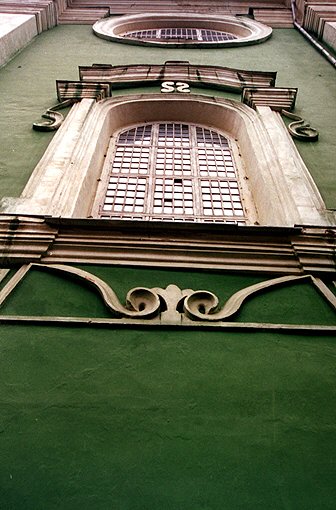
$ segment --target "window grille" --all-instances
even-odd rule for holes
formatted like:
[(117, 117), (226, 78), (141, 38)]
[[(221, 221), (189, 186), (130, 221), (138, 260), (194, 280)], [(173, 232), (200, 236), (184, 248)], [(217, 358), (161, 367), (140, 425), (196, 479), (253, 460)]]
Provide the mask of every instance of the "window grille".
[(154, 29), (149, 29), (136, 31), (132, 31), (124, 33), (123, 36), (127, 38), (154, 40), (187, 40), (209, 42), (219, 42), (238, 39), (237, 37), (231, 33), (227, 32), (208, 29), (186, 28), (180, 28), (166, 27), (168, 28)]
[(118, 136), (109, 165), (108, 182), (98, 214), (100, 218), (121, 219), (142, 219), (201, 222), (222, 222), (236, 224), (246, 223), (236, 171), (229, 140), (219, 133), (204, 127), (178, 123), (160, 123), (139, 126), (122, 132)]

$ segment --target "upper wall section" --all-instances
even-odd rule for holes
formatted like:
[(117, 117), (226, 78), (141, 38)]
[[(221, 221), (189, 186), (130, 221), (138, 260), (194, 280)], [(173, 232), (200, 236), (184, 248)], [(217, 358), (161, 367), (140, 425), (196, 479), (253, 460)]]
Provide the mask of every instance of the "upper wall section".
[(189, 13), (212, 14), (217, 16), (228, 15), (249, 15), (256, 20), (264, 23), (274, 28), (288, 28), (293, 27), (289, 0), (255, 0), (252, 7), (250, 1), (240, 0), (232, 0), (228, 2), (217, 0), (199, 0), (191, 2), (187, 0), (140, 0), (1, 0), (0, 13), (21, 14), (35, 15), (39, 33), (58, 24), (93, 24), (98, 20), (110, 15), (117, 16), (124, 14), (133, 14), (154, 12), (163, 14), (168, 13)]
[(239, 18), (232, 16), (204, 15), (192, 13), (184, 14), (160, 14), (155, 13), (151, 14), (142, 14), (118, 17), (113, 17), (101, 20), (94, 24), (93, 31), (99, 37), (116, 42), (140, 45), (146, 45), (164, 47), (207, 47), (212, 46), (221, 47), (247, 45), (263, 42), (271, 36), (273, 29), (248, 18)]
[(1, 0), (0, 11), (1, 19), (6, 14), (16, 14), (30, 15), (35, 17), (38, 34), (57, 25), (59, 15), (66, 6), (66, 0)]
[(258, 21), (264, 22), (268, 25), (274, 28), (288, 28), (293, 26), (289, 5), (283, 0), (255, 0), (252, 5), (251, 2), (243, 0), (232, 0), (229, 2), (224, 2), (220, 0), (196, 0), (191, 3), (190, 0), (153, 0), (149, 2), (148, 0), (71, 0), (66, 11), (60, 17), (60, 23), (70, 23), (70, 16), (74, 24), (80, 15), (83, 23), (85, 23), (87, 18), (92, 15), (95, 9), (108, 8), (111, 16), (126, 14), (132, 15), (143, 13), (158, 13), (162, 14), (177, 13), (197, 13), (205, 15), (214, 15), (218, 16), (227, 15), (251, 15)]
[(302, 27), (320, 41), (325, 43), (335, 51), (336, 51), (336, 2), (325, 0), (297, 0), (295, 4), (296, 10), (295, 14), (298, 22), (300, 23)]
[(0, 18), (0, 66), (4, 65), (7, 62), (21, 49), (27, 45), (37, 34), (37, 29), (35, 17), (33, 15), (17, 14), (2, 14)]

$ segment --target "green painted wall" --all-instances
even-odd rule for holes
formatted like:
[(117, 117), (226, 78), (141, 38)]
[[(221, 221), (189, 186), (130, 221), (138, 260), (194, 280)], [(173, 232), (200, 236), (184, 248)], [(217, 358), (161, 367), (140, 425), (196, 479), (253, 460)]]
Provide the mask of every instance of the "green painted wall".
[(335, 469), (336, 442), (335, 339), (263, 333), (245, 334), (212, 332), (211, 337), (203, 331), (184, 332), (74, 328), (29, 327), (1, 326), (0, 388), (1, 508), (5, 510), (107, 510), (164, 510), (261, 510), (333, 510), (336, 498)]
[[(334, 509), (336, 497), (335, 339), (329, 336), (303, 336), (267, 332), (249, 333), (187, 330), (50, 327), (0, 324), (0, 508), (6, 510), (150, 510), (287, 510)], [(331, 182), (335, 147), (333, 107), (336, 103), (333, 69), (292, 30), (276, 30), (272, 39), (261, 46), (226, 50), (161, 50), (113, 44), (94, 37), (87, 26), (61, 26), (43, 34), (0, 71), (0, 95), (2, 99), (0, 171), (1, 195), (17, 197), (53, 135), (31, 131), (31, 124), (55, 99), (55, 79), (78, 79), (77, 66), (99, 62), (117, 64), (143, 62), (161, 63), (172, 59), (253, 69), (278, 71), (278, 85), (299, 87), (298, 109), (322, 132), (318, 144), (299, 147), (330, 206), (335, 195)], [(50, 272), (34, 271), (21, 282), (0, 312), (6, 314), (67, 315), (105, 317), (109, 315), (98, 297), (91, 290)], [(129, 268), (80, 266), (110, 283), (122, 301), (129, 289), (136, 286), (163, 287), (173, 282), (182, 288), (207, 289), (218, 295), (222, 302), (239, 289), (267, 278), (250, 275)], [(332, 310), (309, 284), (274, 289), (247, 302), (236, 320), (335, 325)]]
[[(98, 38), (93, 35), (89, 26), (60, 26), (42, 34), (6, 66), (0, 70), (0, 95), (2, 103), (0, 138), (1, 151), (0, 162), (1, 196), (18, 196), (51, 138), (52, 134), (34, 132), (31, 128), (32, 122), (40, 119), (40, 114), (56, 101), (55, 86), (56, 79), (78, 79), (78, 65), (90, 65), (94, 63), (111, 63), (115, 65), (129, 63), (161, 63), (167, 60), (188, 60), (192, 63), (203, 63), (259, 70), (278, 71), (277, 86), (299, 87), (297, 110), (320, 131), (320, 141), (315, 144), (298, 143), (299, 149), (329, 207), (335, 207), (336, 186), (334, 176), (334, 156), (336, 149), (336, 142), (334, 126), (336, 109), (336, 87), (334, 69), (294, 30), (275, 30), (271, 39), (263, 44), (241, 48), (199, 50), (150, 48), (116, 44)], [(213, 95), (222, 95), (219, 91), (214, 91)], [(213, 93), (207, 90), (201, 93)]]
[[(30, 326), (1, 324), (0, 329), (0, 474), (1, 510), (95, 509), (150, 510), (229, 509), (332, 510), (335, 502), (336, 406), (335, 369), (336, 343), (332, 336), (283, 334), (266, 332), (241, 332), (147, 328), (110, 328)], [(60, 275), (35, 269), (18, 285), (1, 312), (7, 314), (108, 317), (108, 313), (93, 291)], [(251, 275), (86, 266), (80, 266), (108, 282), (122, 298), (132, 286), (165, 286), (174, 282), (182, 288), (211, 289), (224, 301), (239, 289), (265, 279)], [(335, 324), (335, 315), (317, 292), (305, 283), (270, 291), (250, 301), (238, 316), (237, 321), (271, 321)]]

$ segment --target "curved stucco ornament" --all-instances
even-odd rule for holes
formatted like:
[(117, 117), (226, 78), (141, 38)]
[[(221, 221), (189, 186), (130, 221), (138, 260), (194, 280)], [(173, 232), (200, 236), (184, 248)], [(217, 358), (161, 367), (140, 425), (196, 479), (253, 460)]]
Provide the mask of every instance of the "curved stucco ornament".
[[(190, 13), (186, 14), (180, 13), (152, 13), (150, 14), (139, 14), (105, 18), (98, 21), (93, 25), (93, 31), (97, 36), (111, 41), (139, 45), (144, 45), (170, 47), (228, 47), (253, 44), (263, 42), (271, 36), (273, 29), (248, 17), (244, 17), (209, 15)], [(128, 36), (131, 32), (137, 31), (161, 29), (162, 28), (187, 28), (205, 30), (212, 30), (218, 32), (223, 32), (231, 35), (234, 39), (218, 41), (213, 41), (178, 39), (172, 40), (136, 38)]]
[(160, 312), (160, 300), (159, 296), (154, 289), (150, 289), (143, 287), (137, 287), (132, 289), (127, 293), (125, 306), (121, 304), (117, 296), (112, 288), (107, 283), (91, 273), (74, 267), (62, 265), (42, 266), (35, 265), (39, 267), (49, 268), (54, 271), (72, 275), (94, 287), (100, 294), (107, 308), (115, 315), (122, 317), (134, 317), (146, 319), (150, 318), (156, 315)]
[[(0, 307), (31, 268), (34, 268), (60, 273), (66, 278), (70, 276), (75, 277), (80, 283), (92, 286), (100, 295), (105, 305), (111, 313), (111, 318), (48, 317), (6, 316), (0, 315), (0, 322), (24, 321), (33, 322), (51, 322), (97, 324), (125, 324), (125, 320), (130, 324), (177, 325), (196, 325), (200, 326), (208, 324), (223, 326), (251, 327), (251, 323), (230, 323), (226, 321), (237, 314), (246, 300), (264, 291), (271, 290), (275, 287), (307, 281), (312, 284), (332, 308), (336, 310), (336, 297), (325, 284), (322, 280), (311, 275), (293, 276), (284, 276), (264, 281), (244, 288), (234, 293), (225, 303), (222, 308), (218, 307), (219, 301), (216, 295), (211, 292), (204, 290), (181, 289), (172, 283), (166, 289), (155, 287), (156, 288), (137, 287), (132, 289), (127, 293), (125, 305), (120, 302), (113, 289), (105, 282), (95, 275), (75, 267), (60, 264), (46, 265), (34, 263), (22, 266), (0, 292)], [(275, 327), (271, 324), (253, 323), (252, 327)], [(301, 325), (296, 327), (303, 329), (314, 329), (314, 326)], [(296, 328), (292, 325), (276, 325), (281, 327)], [(6, 277), (7, 273), (5, 271), (2, 277)], [(324, 329), (320, 324), (317, 328)]]
[(268, 290), (274, 287), (301, 281), (302, 280), (310, 280), (319, 288), (316, 278), (310, 275), (302, 276), (288, 276), (280, 277), (255, 284), (238, 291), (229, 298), (221, 309), (218, 309), (219, 301), (216, 295), (208, 291), (201, 290), (196, 292), (192, 291), (184, 300), (184, 311), (189, 318), (193, 320), (216, 321), (220, 321), (225, 320), (235, 315), (240, 309), (242, 305), (249, 297), (257, 294), (264, 290)]
[(41, 115), (42, 118), (47, 119), (46, 121), (33, 123), (33, 129), (39, 131), (52, 131), (56, 130), (60, 127), (64, 120), (64, 115), (57, 110), (59, 110), (73, 105), (75, 101), (74, 99), (67, 99), (48, 109), (45, 113)]
[(292, 120), (287, 127), (289, 132), (293, 138), (303, 141), (317, 141), (320, 133), (301, 117), (286, 110), (282, 109), (281, 112), (282, 115)]

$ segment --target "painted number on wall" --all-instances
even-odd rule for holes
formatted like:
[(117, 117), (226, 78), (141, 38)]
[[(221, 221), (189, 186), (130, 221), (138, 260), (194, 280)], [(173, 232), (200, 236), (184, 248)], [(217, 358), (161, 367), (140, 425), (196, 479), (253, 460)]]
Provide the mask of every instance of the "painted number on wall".
[(184, 82), (180, 82), (166, 81), (161, 83), (161, 93), (170, 93), (174, 92), (185, 93), (189, 93), (190, 91), (189, 84), (188, 84)]

